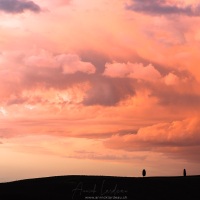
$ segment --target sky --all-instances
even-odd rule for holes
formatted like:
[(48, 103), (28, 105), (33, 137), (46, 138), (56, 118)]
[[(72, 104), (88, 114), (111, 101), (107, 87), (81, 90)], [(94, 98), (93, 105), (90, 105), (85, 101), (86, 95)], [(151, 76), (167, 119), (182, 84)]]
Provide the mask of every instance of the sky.
[(200, 5), (198, 0), (53, 0), (0, 0), (0, 159), (0, 182), (29, 178), (63, 175), (95, 175), (128, 176), (137, 177), (142, 175), (142, 169), (146, 169), (148, 176), (182, 176), (184, 167), (189, 175), (200, 174), (200, 58), (199, 54), (200, 50)]

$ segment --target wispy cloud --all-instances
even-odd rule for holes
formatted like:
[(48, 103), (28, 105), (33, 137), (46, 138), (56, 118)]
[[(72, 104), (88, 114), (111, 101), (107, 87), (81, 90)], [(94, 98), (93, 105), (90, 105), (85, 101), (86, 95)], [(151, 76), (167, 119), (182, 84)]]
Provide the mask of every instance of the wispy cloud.
[(133, 2), (132, 4), (127, 6), (128, 9), (138, 12), (141, 12), (153, 15), (164, 15), (175, 14), (182, 15), (195, 16), (199, 16), (200, 14), (200, 7), (199, 5), (195, 7), (191, 5), (183, 6), (179, 6), (175, 4), (171, 4), (169, 3), (165, 0), (132, 0)]
[(8, 13), (22, 13), (26, 10), (28, 10), (34, 12), (40, 12), (41, 10), (40, 6), (33, 2), (34, 1), (18, 0), (0, 0), (0, 10)]

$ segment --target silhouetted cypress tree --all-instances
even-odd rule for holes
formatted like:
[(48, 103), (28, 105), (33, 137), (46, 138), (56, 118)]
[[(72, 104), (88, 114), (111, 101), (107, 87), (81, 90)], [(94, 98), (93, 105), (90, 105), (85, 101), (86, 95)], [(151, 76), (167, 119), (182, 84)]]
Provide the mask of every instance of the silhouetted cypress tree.
[(186, 169), (184, 169), (183, 171), (183, 175), (185, 178), (186, 174)]
[(147, 176), (146, 175), (146, 170), (144, 168), (142, 172), (143, 177)]

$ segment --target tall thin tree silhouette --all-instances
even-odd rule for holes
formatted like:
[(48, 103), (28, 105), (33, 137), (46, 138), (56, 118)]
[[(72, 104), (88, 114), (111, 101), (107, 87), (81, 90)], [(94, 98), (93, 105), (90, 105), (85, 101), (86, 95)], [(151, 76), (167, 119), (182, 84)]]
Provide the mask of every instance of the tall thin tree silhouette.
[(186, 169), (184, 169), (183, 172), (183, 176), (186, 177)]
[(143, 177), (147, 176), (146, 175), (146, 170), (144, 168), (142, 172)]

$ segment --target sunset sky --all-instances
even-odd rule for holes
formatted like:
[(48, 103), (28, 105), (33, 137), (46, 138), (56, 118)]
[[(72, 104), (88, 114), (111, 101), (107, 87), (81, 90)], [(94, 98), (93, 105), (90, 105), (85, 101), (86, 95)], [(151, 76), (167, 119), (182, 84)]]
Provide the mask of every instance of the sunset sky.
[(147, 176), (166, 176), (181, 175), (185, 167), (188, 175), (200, 174), (200, 27), (200, 5), (198, 0), (35, 0), (31, 1), (19, 0), (0, 0), (0, 182), (27, 178), (74, 174), (95, 175), (140, 176), (144, 167), (147, 172)]

